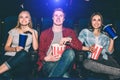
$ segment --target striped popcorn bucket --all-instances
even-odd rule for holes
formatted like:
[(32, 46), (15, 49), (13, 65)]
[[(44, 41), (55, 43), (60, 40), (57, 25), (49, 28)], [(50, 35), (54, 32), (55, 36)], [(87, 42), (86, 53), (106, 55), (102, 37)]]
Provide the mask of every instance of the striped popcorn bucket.
[(65, 45), (53, 44), (52, 45), (53, 55), (62, 55), (62, 53), (63, 53), (65, 49)]
[(95, 60), (99, 60), (98, 59), (103, 47), (97, 44), (95, 44), (95, 48), (96, 50), (92, 53), (91, 58)]

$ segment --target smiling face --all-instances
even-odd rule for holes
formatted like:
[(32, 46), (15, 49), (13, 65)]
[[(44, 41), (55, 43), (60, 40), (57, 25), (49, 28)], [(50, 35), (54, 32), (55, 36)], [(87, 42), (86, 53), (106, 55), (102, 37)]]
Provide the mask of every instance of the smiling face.
[(29, 13), (25, 11), (21, 12), (19, 15), (19, 19), (18, 19), (21, 26), (27, 26), (30, 22), (31, 18)]
[(91, 23), (93, 28), (96, 29), (102, 28), (101, 27), (102, 23), (102, 19), (100, 15), (94, 15), (91, 19)]
[(28, 11), (24, 11), (20, 12), (20, 14), (18, 15), (18, 19), (17, 23), (16, 28), (21, 28), (21, 26), (27, 26), (31, 28), (32, 28), (32, 22), (30, 14)]
[(64, 20), (64, 15), (63, 11), (57, 10), (53, 13), (53, 19), (52, 17), (53, 21), (53, 24), (57, 26), (61, 26), (63, 24)]

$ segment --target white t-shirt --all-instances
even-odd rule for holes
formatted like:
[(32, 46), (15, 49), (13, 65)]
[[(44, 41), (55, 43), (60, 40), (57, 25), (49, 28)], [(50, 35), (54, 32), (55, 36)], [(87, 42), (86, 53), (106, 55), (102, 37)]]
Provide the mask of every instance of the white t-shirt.
[[(15, 47), (19, 45), (19, 36), (18, 29), (16, 28), (11, 29), (8, 33), (9, 35), (13, 37), (13, 41), (12, 42), (11, 47)], [(27, 34), (28, 36), (26, 42), (25, 49), (28, 53), (29, 48), (31, 47), (32, 39), (32, 35), (29, 33)], [(11, 56), (15, 56), (16, 52), (5, 52), (5, 55)], [(37, 33), (36, 29), (35, 31), (34, 29), (35, 33)]]

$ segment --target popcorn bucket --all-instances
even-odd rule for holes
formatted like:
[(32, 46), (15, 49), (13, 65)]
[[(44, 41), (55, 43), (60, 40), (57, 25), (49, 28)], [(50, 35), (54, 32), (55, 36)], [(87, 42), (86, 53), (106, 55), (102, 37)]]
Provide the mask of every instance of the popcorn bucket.
[(25, 34), (19, 34), (19, 46), (23, 47), (24, 49), (26, 42), (28, 36)]
[(111, 26), (113, 24), (110, 24), (106, 25), (103, 29), (104, 31), (108, 33), (108, 34), (112, 39), (116, 39), (118, 37), (115, 31)]
[(53, 55), (62, 55), (62, 53), (63, 53), (65, 49), (65, 45), (53, 44), (52, 45)]
[(95, 47), (96, 51), (92, 53), (91, 58), (95, 60), (98, 60), (100, 54), (103, 48), (103, 47), (97, 44), (95, 44)]

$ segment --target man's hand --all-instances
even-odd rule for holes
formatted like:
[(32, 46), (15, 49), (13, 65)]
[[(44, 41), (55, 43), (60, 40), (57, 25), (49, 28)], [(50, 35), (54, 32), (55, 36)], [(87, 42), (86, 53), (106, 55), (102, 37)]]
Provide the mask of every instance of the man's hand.
[(70, 37), (65, 37), (60, 40), (60, 45), (65, 45), (67, 42), (71, 42), (72, 40), (72, 38)]
[(52, 49), (50, 52), (44, 59), (46, 62), (49, 61), (54, 62), (58, 61), (61, 57), (58, 53), (58, 55), (53, 55), (52, 53)]

